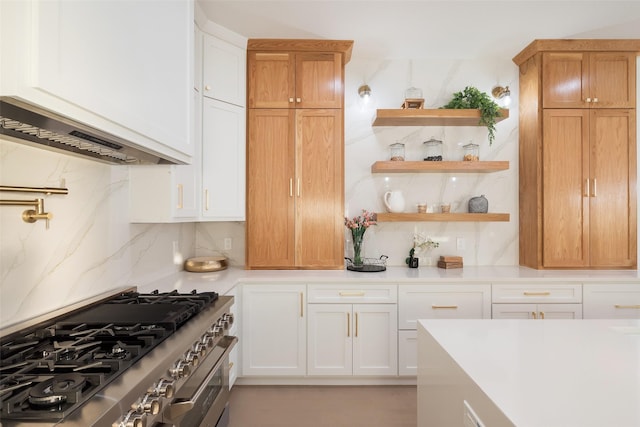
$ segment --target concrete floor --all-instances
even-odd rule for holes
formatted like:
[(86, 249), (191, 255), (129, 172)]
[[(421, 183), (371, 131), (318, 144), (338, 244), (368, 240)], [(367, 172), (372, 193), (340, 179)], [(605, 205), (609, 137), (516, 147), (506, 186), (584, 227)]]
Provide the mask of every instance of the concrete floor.
[(230, 399), (230, 427), (402, 427), (415, 427), (417, 423), (417, 388), (413, 386), (233, 386)]

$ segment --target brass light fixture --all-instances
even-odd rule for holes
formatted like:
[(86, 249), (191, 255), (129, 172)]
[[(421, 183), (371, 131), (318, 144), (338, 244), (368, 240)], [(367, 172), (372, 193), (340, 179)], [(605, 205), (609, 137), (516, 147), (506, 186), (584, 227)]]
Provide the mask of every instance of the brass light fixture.
[(359, 95), (365, 102), (368, 101), (371, 95), (371, 89), (368, 85), (364, 84), (358, 88), (358, 93)]
[(492, 94), (495, 99), (500, 100), (501, 100), (503, 105), (507, 108), (511, 103), (511, 95), (510, 91), (509, 86), (501, 87), (503, 86), (495, 86), (492, 90)]

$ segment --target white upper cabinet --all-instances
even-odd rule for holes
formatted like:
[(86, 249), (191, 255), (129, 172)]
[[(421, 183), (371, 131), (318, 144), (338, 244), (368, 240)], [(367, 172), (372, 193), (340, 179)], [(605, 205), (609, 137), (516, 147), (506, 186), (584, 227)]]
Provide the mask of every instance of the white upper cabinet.
[(192, 1), (132, 0), (115, 1), (107, 0), (86, 1), (42, 0), (0, 1), (1, 70), (0, 95), (17, 97), (128, 140), (178, 162), (190, 163), (194, 148), (191, 138), (193, 75), (194, 60), (193, 53), (194, 21)]
[(240, 106), (245, 106), (246, 92), (246, 50), (211, 35), (205, 34), (203, 40), (203, 51), (202, 92), (204, 96)]

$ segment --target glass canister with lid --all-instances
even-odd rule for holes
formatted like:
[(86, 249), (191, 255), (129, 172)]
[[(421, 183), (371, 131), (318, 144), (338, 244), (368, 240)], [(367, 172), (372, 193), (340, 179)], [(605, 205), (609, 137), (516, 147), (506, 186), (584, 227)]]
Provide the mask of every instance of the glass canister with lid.
[(432, 137), (432, 138), (423, 143), (424, 156), (423, 154), (424, 161), (443, 161), (443, 144), (441, 140), (438, 140)]
[(390, 160), (393, 161), (404, 161), (405, 159), (405, 145), (402, 143), (397, 142), (399, 143), (390, 144)]
[(479, 145), (471, 142), (463, 146), (464, 153), (463, 160), (466, 161), (479, 161)]

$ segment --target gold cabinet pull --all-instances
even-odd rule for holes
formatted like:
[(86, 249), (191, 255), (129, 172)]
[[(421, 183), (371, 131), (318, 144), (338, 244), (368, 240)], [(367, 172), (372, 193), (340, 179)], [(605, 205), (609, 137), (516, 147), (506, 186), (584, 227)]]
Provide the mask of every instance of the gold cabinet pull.
[(181, 184), (177, 184), (178, 194), (178, 200), (177, 209), (182, 209), (183, 207), (183, 185)]
[(584, 197), (590, 197), (590, 180), (588, 179), (586, 179), (585, 187), (585, 192)]
[(233, 368), (234, 364), (233, 362), (229, 362), (229, 369), (231, 370)]
[(597, 181), (595, 177), (593, 180), (593, 188), (592, 197), (597, 197)]
[(619, 309), (640, 309), (640, 304), (636, 305), (624, 305), (616, 304), (615, 303), (614, 308)]
[(296, 100), (297, 103), (300, 103), (301, 102), (301, 98), (299, 97), (297, 97)]
[(584, 100), (588, 103), (592, 102), (591, 99), (591, 97), (590, 99), (589, 97)]
[(340, 291), (339, 294), (339, 296), (353, 297), (358, 296), (365, 296), (365, 291)]
[(350, 337), (350, 327), (351, 329), (350, 322), (350, 313), (347, 312), (346, 314), (347, 316), (347, 337)]
[(594, 97), (593, 100), (594, 103), (597, 103), (598, 102), (598, 98), (596, 97)]
[(528, 291), (526, 291), (522, 293), (526, 296), (546, 296), (550, 295), (550, 292), (548, 291), (534, 292)]
[(290, 178), (289, 187), (289, 196), (292, 197), (293, 197), (293, 178)]
[(531, 312), (533, 319), (537, 319), (537, 313), (535, 312)]
[(302, 318), (304, 315), (304, 297), (303, 292), (300, 292), (300, 317)]
[(540, 314), (540, 318), (544, 320), (545, 318), (545, 313), (541, 311)]
[(432, 309), (457, 309), (458, 307), (458, 305), (432, 305)]
[(294, 99), (295, 98), (290, 97), (289, 100), (290, 103), (293, 103)]
[(205, 189), (205, 210), (208, 211), (209, 211), (209, 193), (208, 189)]
[(358, 337), (359, 327), (358, 316), (358, 312), (356, 312), (355, 315), (355, 335), (356, 339)]
[(301, 185), (300, 178), (297, 178), (297, 197), (299, 198), (301, 195)]

